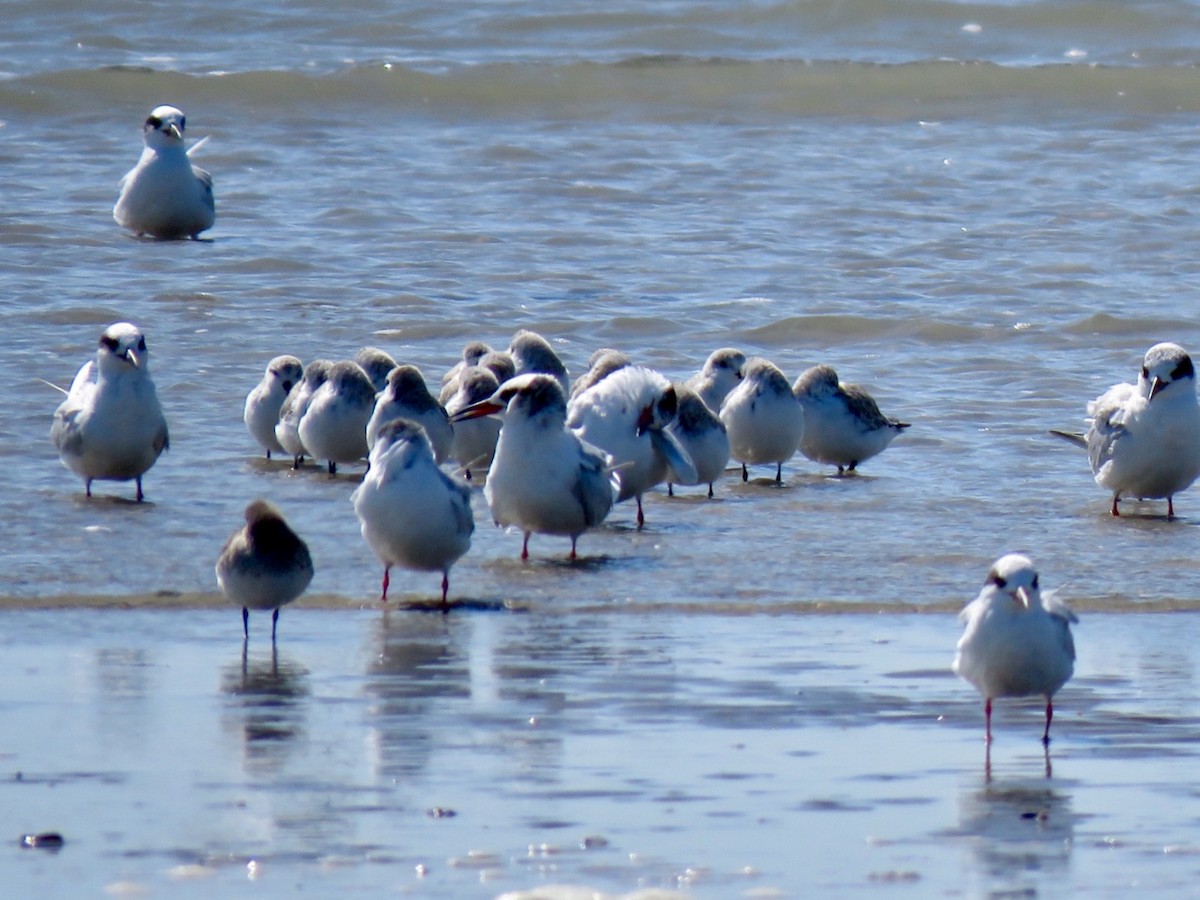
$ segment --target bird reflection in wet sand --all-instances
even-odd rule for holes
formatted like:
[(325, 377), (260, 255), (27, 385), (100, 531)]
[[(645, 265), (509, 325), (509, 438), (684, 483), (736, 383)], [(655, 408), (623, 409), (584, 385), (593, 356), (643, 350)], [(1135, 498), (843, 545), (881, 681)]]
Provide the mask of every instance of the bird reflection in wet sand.
[(282, 761), (284, 752), (303, 734), (303, 722), (306, 710), (304, 701), (310, 696), (307, 669), (279, 655), (273, 643), (269, 654), (250, 656), (244, 643), (240, 658), (225, 667), (221, 677), (221, 691), (225, 698), (224, 708), (232, 728), (241, 732), (247, 768), (275, 770)]
[(1048, 873), (1065, 873), (1071, 865), (1071, 855), (1076, 843), (1074, 828), (1078, 815), (1072, 810), (1071, 794), (1050, 787), (1043, 781), (1017, 778), (966, 787), (959, 796), (958, 824), (949, 831), (949, 837), (967, 839), (965, 843), (977, 857), (978, 869), (987, 875), (992, 884), (991, 896), (1032, 896), (1041, 892), (1031, 890), (1032, 884), (1044, 884), (1039, 876)]

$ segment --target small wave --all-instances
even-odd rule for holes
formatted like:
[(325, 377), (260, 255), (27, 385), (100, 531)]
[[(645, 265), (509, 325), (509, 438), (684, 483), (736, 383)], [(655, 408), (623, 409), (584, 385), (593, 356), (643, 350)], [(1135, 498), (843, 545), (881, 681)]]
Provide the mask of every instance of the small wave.
[(435, 116), (653, 117), (657, 121), (712, 121), (714, 116), (743, 120), (836, 116), (910, 118), (926, 122), (949, 116), (1023, 115), (1033, 117), (1105, 110), (1122, 116), (1200, 111), (1200, 69), (1194, 66), (1132, 67), (1068, 64), (1016, 67), (987, 62), (940, 60), (895, 64), (777, 59), (761, 61), (677, 56), (639, 56), (612, 63), (496, 63), (430, 72), (385, 62), (357, 65), (326, 74), (281, 70), (199, 75), (140, 67), (114, 67), (54, 72), (0, 81), (0, 101), (7, 108), (45, 114), (48, 109), (90, 109), (97, 103), (124, 103), (132, 96), (182, 96), (192, 105), (292, 108), (299, 103), (314, 111), (358, 104)]

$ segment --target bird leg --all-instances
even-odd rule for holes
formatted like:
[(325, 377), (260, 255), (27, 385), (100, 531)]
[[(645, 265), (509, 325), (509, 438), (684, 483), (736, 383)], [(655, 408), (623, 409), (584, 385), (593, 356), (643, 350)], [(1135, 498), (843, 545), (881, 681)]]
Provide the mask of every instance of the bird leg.
[(1049, 732), (1053, 713), (1052, 702), (1048, 697), (1047, 701), (1046, 710), (1045, 728), (1042, 740), (1043, 745), (1048, 747), (1050, 742)]
[(1174, 518), (1173, 501), (1173, 497), (1169, 496), (1168, 498), (1168, 516), (1167, 516), (1169, 520)]
[(571, 536), (571, 549), (569, 557), (570, 561), (574, 562), (577, 558), (576, 548), (577, 536)]
[(448, 573), (444, 572), (442, 582), (442, 610), (444, 614), (448, 612)]
[(742, 479), (744, 483), (748, 481), (748, 472), (745, 462), (742, 465)]
[(387, 594), (390, 582), (390, 566), (385, 566), (385, 570), (382, 582), (382, 591), (381, 602), (387, 602)]
[(273, 611), (272, 618), (272, 632), (271, 637), (273, 645), (276, 639), (276, 631), (279, 614), (279, 609), (278, 607)]
[(1119, 495), (1114, 495), (1111, 508), (1111, 515), (1114, 517), (1119, 517), (1118, 502), (1119, 504)]
[(143, 502), (144, 498), (141, 475), (135, 478), (136, 484), (136, 502)]
[(708, 485), (708, 493), (707, 495), (710, 500), (714, 497), (713, 483), (711, 481)]
[(992, 707), (992, 700), (989, 696), (985, 701), (985, 742), (990, 745), (992, 741), (991, 725)]
[(637, 527), (639, 531), (644, 528), (645, 520), (643, 509), (641, 496), (640, 495), (636, 497), (637, 507)]
[(328, 473), (330, 477), (335, 477), (337, 469), (336, 462), (332, 460), (328, 460)]
[(674, 496), (673, 491), (673, 487), (672, 483), (668, 482), (668, 494), (669, 498)]
[(248, 620), (249, 616), (248, 609), (249, 608), (243, 607), (242, 612), (244, 635), (244, 639), (248, 639)]
[(782, 484), (782, 462), (777, 465), (777, 473), (775, 479), (775, 484), (780, 485)]
[(523, 561), (528, 559), (529, 555), (528, 550), (528, 543), (530, 536), (530, 532), (526, 531), (524, 533), (521, 557)]

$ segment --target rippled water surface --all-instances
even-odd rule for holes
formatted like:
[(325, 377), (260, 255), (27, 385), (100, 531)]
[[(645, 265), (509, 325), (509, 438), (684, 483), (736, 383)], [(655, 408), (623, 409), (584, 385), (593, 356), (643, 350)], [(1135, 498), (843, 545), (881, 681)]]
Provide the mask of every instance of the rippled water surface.
[[(1148, 879), (1161, 860), (1186, 867), (1190, 843), (1171, 828), (1190, 808), (1165, 809), (1179, 782), (1154, 769), (1191, 756), (1193, 654), (1146, 651), (1187, 628), (1197, 602), (1200, 502), (1192, 490), (1176, 497), (1177, 521), (1151, 501), (1115, 521), (1081, 454), (1046, 431), (1081, 426), (1086, 401), (1135, 374), (1145, 350), (1160, 339), (1200, 347), (1196, 313), (1200, 8), (1191, 3), (925, 2), (582, 4), (256, 3), (39, 3), (9, 3), (0, 44), (0, 267), (9, 389), (0, 394), (0, 508), (8, 525), (0, 568), (7, 669), (0, 694), (15, 725), (0, 743), (8, 807), (45, 812), (8, 830), (81, 825), (59, 855), (20, 856), (27, 885), (161, 884), (177, 866), (200, 865), (231, 886), (261, 857), (292, 886), (320, 871), (337, 890), (401, 885), (415, 896), (489, 895), (562, 880), (619, 894), (662, 885), (724, 897), (767, 888), (954, 890), (1084, 890)], [(583, 561), (568, 565), (566, 540), (536, 536), (522, 565), (519, 536), (494, 529), (479, 495), (473, 546), (452, 571), (450, 617), (378, 608), (380, 568), (361, 538), (348, 498), (363, 469), (349, 465), (338, 478), (261, 460), (241, 421), (242, 401), (274, 354), (343, 358), (372, 343), (438, 379), (473, 338), (501, 347), (522, 326), (545, 333), (577, 375), (594, 349), (609, 345), (681, 379), (721, 345), (772, 358), (790, 378), (825, 361), (913, 427), (857, 477), (840, 479), (797, 457), (774, 487), (767, 469), (717, 482), (717, 496), (651, 494), (640, 533), (628, 503), (580, 542)], [(1032, 554), (1046, 583), (1080, 611), (1080, 675), (1062, 692), (1063, 728), (1049, 782), (1027, 717), (995, 768), (1016, 782), (981, 783), (975, 695), (946, 672), (957, 629), (951, 613), (975, 593), (991, 561), (1011, 549)], [(144, 479), (148, 503), (131, 504), (132, 485), (100, 484), (91, 502), (48, 443), (49, 415), (105, 325), (121, 319), (144, 328), (173, 446)], [(144, 116), (164, 101), (182, 107), (216, 187), (218, 222), (203, 242), (153, 243), (125, 237), (110, 218), (118, 179), (137, 159)], [(302, 609), (284, 611), (274, 664), (256, 627), (243, 669), (236, 612), (220, 607), (211, 566), (248, 500), (271, 497), (310, 544), (318, 572)], [(393, 578), (399, 605), (421, 605), (437, 594), (436, 575)], [(163, 821), (152, 837), (134, 830), (148, 808)], [(1139, 664), (1114, 660), (1137, 641)], [(529, 724), (555, 715), (551, 738)]]

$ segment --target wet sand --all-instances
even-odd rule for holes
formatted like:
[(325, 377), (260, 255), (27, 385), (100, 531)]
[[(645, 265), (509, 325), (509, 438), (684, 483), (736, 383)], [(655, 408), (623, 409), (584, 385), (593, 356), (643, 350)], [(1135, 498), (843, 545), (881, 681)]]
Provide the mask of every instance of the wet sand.
[[(0, 803), (9, 840), (0, 856), (13, 896), (387, 894), (418, 897), (549, 897), (602, 896), (787, 897), (804, 895), (977, 896), (996, 894), (1176, 895), (1193, 889), (1200, 858), (1194, 827), (1200, 808), (1192, 783), (1200, 734), (1195, 708), (1197, 614), (1084, 614), (1076, 631), (1081, 654), (1075, 678), (1059, 694), (1050, 753), (1042, 753), (1039, 703), (1000, 702), (988, 771), (978, 695), (948, 671), (958, 626), (950, 612), (731, 613), (602, 607), (555, 614), (539, 609), (455, 609), (452, 613), (303, 606), (284, 610), (275, 651), (269, 643), (269, 615), (254, 616), (244, 654), (238, 612), (198, 600), (185, 609), (72, 607), (0, 611), (6, 673), (0, 680)], [(66, 841), (58, 851), (20, 847), (22, 834), (60, 832)]]

